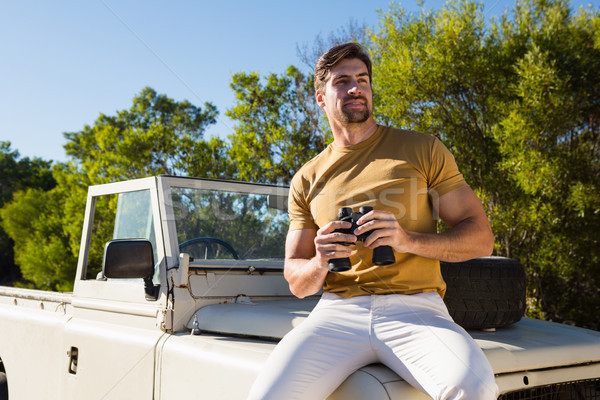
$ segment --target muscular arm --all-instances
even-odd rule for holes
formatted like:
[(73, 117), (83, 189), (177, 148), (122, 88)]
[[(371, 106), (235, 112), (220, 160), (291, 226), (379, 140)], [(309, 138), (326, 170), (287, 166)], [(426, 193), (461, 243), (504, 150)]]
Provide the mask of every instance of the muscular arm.
[(494, 240), (490, 225), (482, 205), (473, 191), (468, 187), (464, 187), (446, 194), (439, 199), (439, 214), (442, 220), (449, 226), (448, 230), (440, 234), (430, 234), (407, 231), (401, 228), (391, 213), (374, 211), (366, 215), (359, 221), (359, 225), (363, 225), (357, 230), (357, 234), (372, 229), (377, 229), (365, 242), (365, 246), (372, 248), (382, 245), (390, 245), (399, 253), (410, 253), (443, 261), (454, 262), (462, 261), (478, 257), (490, 255), (493, 249)]
[(469, 187), (462, 187), (439, 198), (439, 216), (450, 228), (439, 235), (430, 235), (413, 233), (413, 251), (426, 257), (438, 259), (442, 261), (457, 262), (484, 256), (488, 256), (493, 252), (494, 238), (490, 225), (481, 202)]

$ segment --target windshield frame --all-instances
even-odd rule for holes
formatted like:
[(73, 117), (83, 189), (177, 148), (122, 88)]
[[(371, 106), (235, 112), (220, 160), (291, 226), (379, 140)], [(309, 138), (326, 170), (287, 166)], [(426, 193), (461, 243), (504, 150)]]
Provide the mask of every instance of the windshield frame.
[[(173, 198), (173, 192), (182, 189), (197, 189), (213, 191), (270, 196), (268, 204), (282, 211), (287, 211), (287, 199), (289, 190), (288, 186), (255, 183), (197, 178), (179, 177), (161, 175), (157, 177), (159, 201), (161, 208), (161, 222), (165, 236), (166, 254), (168, 269), (178, 267), (180, 255), (176, 221), (177, 215)], [(190, 268), (198, 268), (216, 270), (242, 269), (251, 272), (258, 271), (282, 270), (283, 266), (283, 259), (260, 259), (244, 260), (222, 259), (195, 259), (190, 262)]]

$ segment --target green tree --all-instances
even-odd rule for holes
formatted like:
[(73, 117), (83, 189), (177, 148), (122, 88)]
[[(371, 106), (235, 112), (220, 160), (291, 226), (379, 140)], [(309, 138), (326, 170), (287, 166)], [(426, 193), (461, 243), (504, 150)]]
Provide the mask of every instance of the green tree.
[(239, 73), (234, 75), (230, 86), (235, 92), (237, 104), (226, 113), (232, 120), (237, 121), (234, 133), (229, 136), (231, 147), (228, 154), (235, 167), (235, 178), (248, 181), (288, 183), (296, 171), (309, 159), (323, 149), (330, 134), (324, 124), (318, 107), (314, 99), (313, 79), (300, 72), (297, 68), (290, 66), (285, 73), (268, 75), (263, 83), (258, 73)]
[[(21, 158), (19, 152), (11, 149), (10, 142), (0, 141), (0, 207), (11, 200), (15, 192), (29, 188), (39, 188), (39, 190), (44, 191), (51, 189), (55, 184), (51, 171), (51, 161), (45, 161), (38, 158), (30, 159), (27, 157)], [(13, 245), (14, 243), (4, 229), (0, 228), (0, 283), (6, 284), (10, 284), (20, 279), (20, 274), (19, 269), (14, 260)]]
[[(132, 107), (113, 116), (100, 115), (93, 126), (85, 126), (81, 132), (64, 133), (67, 140), (65, 148), (72, 161), (67, 163), (55, 165), (52, 172), (57, 185), (49, 191), (31, 189), (16, 192), (13, 200), (0, 210), (6, 231), (14, 241), (15, 257), (20, 265), (23, 276), (39, 288), (53, 290), (71, 290), (78, 256), (87, 189), (91, 185), (161, 174), (182, 175), (197, 175), (207, 177), (222, 177), (229, 165), (226, 161), (226, 146), (224, 141), (216, 139), (205, 141), (202, 136), (206, 127), (215, 122), (218, 110), (211, 104), (206, 102), (204, 110), (185, 101), (177, 102), (146, 87), (140, 94), (134, 97)], [(98, 208), (99, 220), (109, 220), (114, 217), (116, 202), (112, 201)], [(102, 249), (94, 247), (91, 251), (90, 262), (96, 269), (90, 272), (93, 276), (101, 264)], [(97, 234), (109, 238), (110, 232), (100, 226)]]
[(31, 187), (38, 187), (44, 190), (48, 190), (55, 185), (51, 170), (52, 161), (46, 161), (39, 158), (35, 158), (31, 159), (27, 157), (21, 158), (19, 152), (11, 149), (11, 143), (6, 141), (0, 141), (0, 175), (2, 178), (0, 181), (0, 206), (11, 199), (14, 192), (20, 190)]
[(467, 1), (451, 1), (441, 10), (409, 15), (398, 6), (393, 6), (381, 19), (380, 32), (372, 35), (371, 52), (374, 56), (376, 104), (379, 121), (431, 133), (441, 138), (452, 151), (467, 180), (481, 197), (488, 211), (496, 237), (496, 253), (518, 259), (527, 267), (530, 314), (598, 329), (597, 312), (600, 308), (600, 250), (597, 233), (600, 227), (600, 74), (600, 17), (597, 10), (581, 9), (574, 13), (566, 0), (532, 0), (518, 2), (511, 16), (507, 14), (486, 24), (481, 5)]
[(218, 113), (216, 107), (210, 103), (205, 103), (204, 109), (193, 105), (186, 100), (179, 102), (157, 93), (152, 88), (145, 88), (134, 98), (132, 108), (120, 111), (114, 116), (100, 115), (93, 126), (85, 126), (82, 131), (65, 133), (67, 141), (65, 148), (67, 155), (71, 156), (80, 171), (88, 175), (92, 183), (102, 183), (160, 174), (179, 175), (193, 173), (203, 176), (214, 176), (220, 173), (210, 164), (196, 165), (198, 158), (206, 160), (206, 155), (215, 156), (223, 156), (224, 142), (217, 139), (204, 142), (203, 137), (205, 129), (210, 125), (215, 123)]
[(365, 24), (351, 18), (346, 25), (341, 27), (335, 31), (330, 32), (325, 38), (320, 32), (310, 44), (304, 43), (296, 48), (298, 57), (302, 64), (307, 67), (311, 75), (319, 58), (329, 49), (337, 45), (343, 44), (351, 41), (364, 44), (369, 44), (369, 29)]
[(78, 258), (71, 253), (70, 238), (63, 230), (63, 200), (58, 191), (52, 190), (45, 192), (39, 189), (31, 188), (24, 191), (16, 192), (13, 201), (9, 203), (2, 209), (1, 213), (6, 231), (15, 242), (15, 260), (20, 267), (22, 276), (32, 282), (39, 288), (58, 290), (69, 290), (73, 286), (66, 283), (73, 279), (74, 267)]

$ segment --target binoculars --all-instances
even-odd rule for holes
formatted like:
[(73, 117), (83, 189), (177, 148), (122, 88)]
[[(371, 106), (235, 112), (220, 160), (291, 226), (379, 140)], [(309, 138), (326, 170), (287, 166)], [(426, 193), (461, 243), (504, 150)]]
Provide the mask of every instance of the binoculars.
[[(338, 210), (338, 220), (352, 223), (351, 228), (345, 229), (337, 229), (333, 232), (337, 232), (347, 234), (353, 234), (354, 230), (358, 228), (357, 221), (364, 215), (373, 210), (373, 207), (364, 206), (359, 209), (359, 212), (354, 212), (352, 208), (348, 207), (343, 207)], [(393, 250), (390, 246), (379, 246), (373, 250), (373, 254), (372, 261), (374, 265), (381, 266), (389, 265), (395, 263), (395, 258)], [(329, 271), (336, 272), (348, 271), (351, 267), (350, 258), (346, 257), (344, 258), (338, 258), (329, 260)], [(369, 231), (357, 236), (357, 241), (363, 241), (369, 236), (372, 231)], [(337, 242), (340, 244), (348, 246), (354, 243), (351, 242)]]

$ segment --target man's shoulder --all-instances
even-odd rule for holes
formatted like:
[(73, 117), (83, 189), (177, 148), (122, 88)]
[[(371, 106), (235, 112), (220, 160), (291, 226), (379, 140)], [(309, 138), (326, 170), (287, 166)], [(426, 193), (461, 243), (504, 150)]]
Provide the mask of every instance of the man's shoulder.
[(382, 138), (378, 146), (379, 151), (389, 152), (393, 152), (402, 158), (423, 157), (427, 157), (436, 152), (441, 142), (438, 138), (430, 134), (408, 129), (402, 129), (391, 127), (383, 127)]
[(316, 171), (321, 163), (325, 162), (330, 152), (330, 146), (325, 147), (321, 152), (305, 163), (297, 170), (292, 178), (292, 186), (305, 183), (312, 180), (311, 178), (316, 174)]
[(425, 143), (429, 144), (437, 140), (437, 138), (430, 134), (408, 129), (404, 129), (387, 126), (382, 126), (382, 134), (387, 137), (393, 140), (401, 140), (413, 142), (418, 143)]
[(302, 165), (296, 173), (295, 175), (301, 175), (309, 173), (309, 174), (313, 173), (314, 169), (321, 163), (326, 161), (329, 156), (331, 152), (330, 146), (327, 146), (325, 149)]

